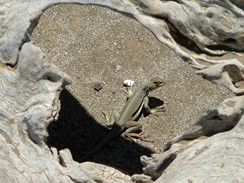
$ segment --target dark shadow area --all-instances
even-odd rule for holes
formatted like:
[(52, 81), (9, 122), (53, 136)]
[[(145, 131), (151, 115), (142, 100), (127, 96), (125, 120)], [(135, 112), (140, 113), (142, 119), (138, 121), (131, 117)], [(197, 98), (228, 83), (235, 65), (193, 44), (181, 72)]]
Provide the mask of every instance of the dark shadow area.
[[(164, 105), (164, 101), (161, 100), (155, 97), (151, 97), (150, 95), (149, 100), (149, 106), (151, 109), (159, 107), (159, 108), (163, 106)], [(143, 111), (143, 116), (145, 117), (149, 115), (151, 114), (149, 114), (145, 111)]]
[[(212, 54), (203, 50), (202, 50), (197, 46), (195, 42), (194, 42), (190, 39), (182, 34), (177, 30), (176, 32), (172, 31), (170, 33), (171, 35), (177, 43), (183, 47), (184, 47), (189, 50), (198, 54), (204, 54), (202, 53), (212, 56), (220, 56), (218, 55)], [(238, 50), (236, 50), (225, 45), (224, 44), (222, 45), (218, 44), (220, 45), (207, 45), (206, 47), (211, 50), (215, 51), (219, 50), (223, 50), (231, 52), (236, 51), (238, 52)], [(227, 39), (226, 44), (228, 41)]]
[[(60, 96), (61, 104), (61, 108), (57, 122), (53, 122), (49, 125), (48, 130), (49, 135), (48, 142), (49, 146), (55, 147), (59, 150), (66, 148), (68, 148), (71, 152), (74, 160), (78, 160), (87, 153), (95, 146), (108, 134), (109, 130), (105, 127), (99, 124), (86, 110), (73, 95), (66, 90), (63, 90)], [(149, 148), (143, 147), (135, 143), (120, 136), (118, 136), (96, 154), (88, 159), (86, 160), (99, 163), (113, 167), (127, 174), (131, 175), (137, 173), (142, 173), (142, 166), (140, 162), (140, 156), (145, 155), (150, 156), (153, 152)]]
[(154, 108), (164, 105), (164, 101), (160, 100), (159, 98), (153, 97), (150, 96), (149, 99), (149, 106), (150, 108)]

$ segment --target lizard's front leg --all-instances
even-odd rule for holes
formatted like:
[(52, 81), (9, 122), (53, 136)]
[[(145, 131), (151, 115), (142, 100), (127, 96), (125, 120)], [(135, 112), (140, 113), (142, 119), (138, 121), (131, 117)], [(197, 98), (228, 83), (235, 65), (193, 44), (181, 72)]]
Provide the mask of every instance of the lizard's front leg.
[(118, 112), (113, 111), (108, 118), (108, 115), (104, 112), (102, 111), (103, 114), (106, 120), (106, 124), (107, 122), (106, 126), (110, 128), (113, 126), (114, 122), (118, 120), (120, 115)]
[(147, 96), (145, 96), (143, 100), (144, 105), (144, 109), (145, 109), (147, 113), (152, 114), (156, 113), (157, 112), (165, 112), (165, 108), (163, 105), (161, 108), (157, 108), (151, 109), (149, 106), (149, 97)]
[(126, 100), (127, 102), (132, 95), (133, 95), (133, 91), (132, 91), (130, 86), (126, 86), (126, 87), (127, 88), (122, 90), (127, 94)]

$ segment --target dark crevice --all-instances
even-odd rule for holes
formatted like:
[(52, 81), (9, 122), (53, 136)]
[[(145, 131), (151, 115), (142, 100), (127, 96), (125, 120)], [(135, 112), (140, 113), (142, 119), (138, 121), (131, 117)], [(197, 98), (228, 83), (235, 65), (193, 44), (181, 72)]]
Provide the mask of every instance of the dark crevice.
[(231, 38), (228, 38), (223, 41), (226, 43), (230, 43), (235, 44), (237, 41), (235, 39)]
[[(199, 48), (195, 42), (184, 35), (170, 22), (166, 16), (160, 15), (155, 15), (145, 12), (143, 12), (149, 16), (154, 17), (154, 18), (163, 20), (167, 23), (170, 30), (169, 32), (177, 44), (189, 50), (198, 54), (203, 54), (203, 53), (211, 56), (215, 56), (224, 55), (222, 54), (212, 54)], [(220, 50), (221, 51), (223, 50), (228, 52), (238, 51), (238, 52), (240, 51), (233, 48), (231, 48), (224, 44), (235, 44), (237, 41), (235, 39), (231, 38), (226, 38), (228, 39), (224, 40), (222, 46), (221, 44), (215, 45), (206, 45), (206, 49), (207, 48), (214, 51)], [(211, 16), (210, 14), (209, 16)]]
[[(229, 52), (234, 52), (235, 51), (240, 52), (240, 51), (229, 47), (225, 45), (208, 45), (206, 47), (211, 50), (216, 51), (220, 50), (221, 52), (223, 50)], [(216, 55), (211, 55), (213, 56), (214, 56)], [(224, 44), (225, 40), (223, 43)], [(210, 55), (212, 54), (208, 54)]]
[(158, 19), (164, 20), (168, 25), (170, 31), (169, 32), (171, 36), (172, 36), (176, 43), (185, 48), (198, 54), (201, 54), (203, 53), (210, 54), (200, 49), (195, 43), (195, 42), (190, 39), (182, 34), (168, 19), (167, 17), (162, 17), (162, 15), (150, 15), (152, 14), (148, 15)]
[[(96, 121), (92, 115), (87, 112), (87, 111), (73, 95), (67, 90), (63, 90), (60, 97), (61, 103), (61, 108), (58, 120), (50, 124), (48, 128), (49, 137), (47, 142), (49, 147), (54, 147), (59, 150), (67, 148), (71, 151), (72, 156), (75, 161), (78, 161), (103, 139), (108, 133), (109, 129), (103, 126)], [(143, 155), (150, 156), (153, 152), (149, 148), (141, 146), (136, 143), (126, 139), (120, 136), (113, 139), (110, 143), (105, 146), (94, 155), (86, 160), (110, 166), (115, 168), (129, 175), (138, 174), (142, 173), (142, 166), (139, 158)]]

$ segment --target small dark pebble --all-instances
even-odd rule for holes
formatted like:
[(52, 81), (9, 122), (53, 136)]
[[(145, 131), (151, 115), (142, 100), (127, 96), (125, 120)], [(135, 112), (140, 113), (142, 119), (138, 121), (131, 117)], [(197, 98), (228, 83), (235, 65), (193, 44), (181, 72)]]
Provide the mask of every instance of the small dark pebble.
[(99, 83), (94, 84), (94, 88), (93, 86), (94, 90), (99, 91), (102, 89), (102, 85)]

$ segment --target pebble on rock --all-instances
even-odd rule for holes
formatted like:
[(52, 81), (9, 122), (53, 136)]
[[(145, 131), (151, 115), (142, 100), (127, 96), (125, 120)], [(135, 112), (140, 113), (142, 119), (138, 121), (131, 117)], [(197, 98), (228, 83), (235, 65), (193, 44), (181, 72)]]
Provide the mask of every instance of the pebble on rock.
[(93, 87), (95, 89), (93, 90), (99, 91), (103, 88), (101, 84), (99, 83), (95, 83)]

